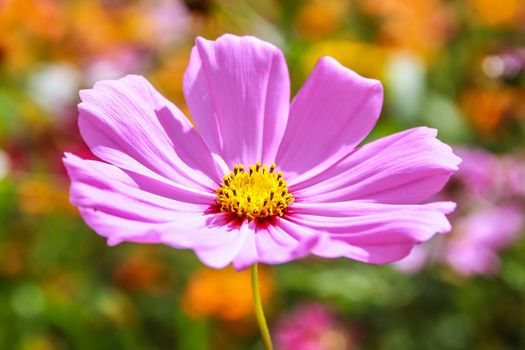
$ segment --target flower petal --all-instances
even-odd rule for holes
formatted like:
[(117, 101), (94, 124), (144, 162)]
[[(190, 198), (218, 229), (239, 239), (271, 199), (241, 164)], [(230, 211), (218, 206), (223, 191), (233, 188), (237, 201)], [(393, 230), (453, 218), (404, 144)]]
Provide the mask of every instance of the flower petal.
[(159, 225), (151, 226), (147, 232), (151, 236), (155, 237), (156, 243), (163, 243), (179, 249), (192, 249), (200, 260), (206, 265), (213, 268), (222, 268), (231, 263), (239, 251), (246, 237), (249, 232), (242, 230), (242, 226), (232, 223), (229, 219), (229, 215), (221, 213), (207, 213), (207, 210), (199, 213), (188, 213), (186, 217), (175, 221)]
[(451, 148), (447, 145), (436, 139), (437, 131), (426, 127), (420, 127), (401, 132), (375, 141), (358, 148), (341, 161), (320, 174), (294, 186), (290, 189), (297, 198), (306, 198), (310, 201), (319, 202), (334, 202), (354, 200), (369, 200), (385, 203), (406, 204), (422, 202), (441, 190), (447, 182), (452, 173), (456, 171), (461, 159), (454, 155)]
[[(348, 153), (365, 138), (375, 124), (381, 111), (383, 96), (382, 84), (378, 81), (364, 78), (339, 64), (334, 58), (324, 57), (318, 63), (305, 84), (298, 93), (291, 104), (288, 125), (278, 152), (276, 162), (283, 172), (295, 174), (290, 176), (288, 182), (292, 185), (312, 176), (320, 172), (335, 163)], [(296, 179), (292, 179), (294, 175), (298, 175)]]
[(351, 201), (350, 202), (328, 203), (295, 203), (287, 218), (291, 222), (306, 229), (327, 233), (326, 238), (322, 241), (312, 250), (313, 254), (325, 257), (346, 257), (360, 261), (379, 264), (396, 261), (409, 254), (414, 245), (429, 239), (436, 233), (445, 233), (451, 229), (450, 224), (445, 216), (455, 208), (455, 204), (450, 202), (438, 202), (421, 205), (394, 205), (365, 202)]
[[(180, 226), (180, 230), (185, 232), (187, 239), (191, 241), (190, 245), (201, 262), (209, 267), (216, 268), (223, 268), (232, 262), (238, 254), (248, 236), (254, 233), (247, 229), (245, 223), (238, 225), (233, 225), (221, 219), (222, 214), (214, 214), (209, 220), (206, 228), (195, 230), (188, 229), (186, 222), (179, 222), (176, 226)], [(210, 225), (210, 221), (216, 221), (217, 225)], [(166, 236), (166, 242), (170, 242), (170, 238)], [(172, 232), (180, 232), (176, 230)]]
[(127, 76), (118, 80), (97, 82), (93, 89), (80, 91), (82, 101), (79, 105), (79, 127), (83, 138), (95, 155), (105, 161), (121, 168), (145, 175), (152, 178), (164, 177), (182, 185), (202, 189), (215, 189), (223, 174), (228, 170), (217, 156), (213, 155), (189, 121), (174, 105), (159, 94), (142, 76)]
[(64, 162), (71, 180), (70, 197), (73, 204), (79, 207), (81, 214), (89, 226), (99, 234), (108, 238), (110, 244), (116, 244), (122, 241), (158, 242), (157, 235), (151, 234), (151, 227), (178, 220), (182, 220), (192, 215), (199, 215), (207, 209), (214, 200), (214, 194), (187, 189), (170, 182), (161, 182), (155, 179), (127, 172), (112, 165), (98, 161), (84, 160), (71, 154), (65, 154)]
[(210, 267), (221, 268), (232, 262), (243, 243), (247, 232), (241, 230), (231, 223), (227, 214), (209, 212), (210, 205), (214, 200), (214, 195), (209, 193), (201, 193), (180, 188), (173, 185), (158, 183), (157, 180), (144, 177), (136, 177), (132, 174), (109, 164), (97, 161), (84, 160), (67, 153), (64, 162), (71, 179), (71, 199), (74, 205), (78, 206), (82, 216), (90, 228), (108, 239), (108, 244), (115, 245), (124, 241), (143, 243), (163, 243), (177, 248), (193, 249), (201, 261)]
[(268, 225), (266, 228), (258, 227), (252, 222), (244, 229), (248, 231), (243, 245), (233, 262), (235, 269), (241, 270), (257, 263), (274, 264), (278, 264), (301, 258), (310, 254), (312, 248), (317, 244), (320, 239), (320, 235), (313, 232), (296, 232), (290, 229), (283, 220), (277, 219), (275, 225)]
[(281, 51), (272, 45), (252, 37), (239, 37), (231, 35), (223, 35), (214, 42), (198, 38), (192, 52), (190, 63), (184, 77), (184, 92), (195, 123), (211, 150), (222, 156), (230, 167), (237, 163), (248, 165), (261, 161), (268, 164), (274, 161), (277, 149), (286, 125), (289, 107), (290, 87), (287, 67)]

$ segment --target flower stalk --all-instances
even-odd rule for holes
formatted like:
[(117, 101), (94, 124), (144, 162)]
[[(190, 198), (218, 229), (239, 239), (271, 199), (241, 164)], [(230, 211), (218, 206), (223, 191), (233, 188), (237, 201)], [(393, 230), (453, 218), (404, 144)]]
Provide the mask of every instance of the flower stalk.
[(251, 266), (251, 276), (252, 294), (254, 305), (255, 314), (260, 331), (262, 337), (265, 350), (273, 350), (270, 334), (266, 321), (262, 305), (260, 291), (258, 276), (258, 265), (256, 264)]

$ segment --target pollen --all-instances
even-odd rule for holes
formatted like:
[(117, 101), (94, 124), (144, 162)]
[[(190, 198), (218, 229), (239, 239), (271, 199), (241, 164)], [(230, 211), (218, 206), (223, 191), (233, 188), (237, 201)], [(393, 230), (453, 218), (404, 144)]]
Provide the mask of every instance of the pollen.
[(295, 200), (293, 196), (288, 190), (288, 186), (281, 171), (276, 172), (276, 163), (272, 164), (269, 168), (265, 164), (263, 167), (260, 161), (245, 170), (244, 165), (240, 164), (235, 165), (233, 172), (224, 176), (223, 181), (220, 186), (216, 191), (217, 202), (222, 212), (230, 212), (243, 219), (262, 221), (275, 216), (283, 216), (288, 205)]

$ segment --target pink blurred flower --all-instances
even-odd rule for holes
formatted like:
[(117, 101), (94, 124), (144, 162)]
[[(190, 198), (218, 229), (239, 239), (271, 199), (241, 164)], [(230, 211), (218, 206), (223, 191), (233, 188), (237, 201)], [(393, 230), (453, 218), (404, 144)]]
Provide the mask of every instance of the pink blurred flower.
[(525, 47), (521, 47), (511, 47), (506, 49), (501, 52), (487, 56), (483, 59), (481, 67), (483, 71), (488, 77), (496, 79), (500, 78), (507, 79), (511, 79), (516, 77), (521, 73), (525, 72)]
[(499, 182), (500, 172), (498, 168), (498, 158), (492, 154), (481, 149), (460, 148), (455, 148), (455, 153), (461, 154), (462, 162), (459, 171), (454, 175), (453, 179), (459, 182), (462, 191), (461, 195), (481, 197), (491, 197), (493, 196)]
[(485, 208), (477, 210), (466, 216), (460, 218), (455, 222), (456, 228), (460, 234), (453, 236), (447, 243), (444, 259), (459, 274), (467, 276), (477, 274), (490, 275), (498, 272), (500, 263), (498, 252), (512, 243), (522, 232), (524, 221), (523, 212), (519, 205), (507, 204), (502, 206)]
[(460, 183), (464, 191), (457, 194), (468, 200), (472, 199), (474, 204), (478, 204), (480, 198), (486, 201), (492, 202), (506, 200), (516, 196), (523, 196), (525, 189), (523, 185), (525, 182), (525, 161), (522, 160), (512, 155), (497, 155), (480, 149), (470, 148), (461, 148), (459, 147), (454, 150), (463, 160), (460, 168), (453, 178)]
[(190, 15), (182, 0), (158, 0), (155, 2), (146, 2), (145, 11), (151, 19), (151, 23), (153, 26), (153, 41), (162, 47), (171, 45), (186, 38), (186, 36), (189, 32), (190, 24)]
[(116, 79), (135, 71), (144, 71), (151, 58), (147, 51), (131, 47), (122, 47), (104, 53), (94, 57), (87, 61), (84, 68), (86, 82), (93, 85), (96, 81), (108, 79)]
[(290, 313), (283, 316), (276, 324), (274, 332), (276, 343), (276, 348), (280, 350), (349, 350), (354, 348), (353, 340), (350, 335), (350, 331), (344, 329), (337, 319), (334, 313), (321, 304), (313, 303), (307, 303), (298, 306)]
[(220, 268), (232, 263), (237, 270), (257, 263), (278, 264), (311, 254), (327, 258), (344, 257), (371, 263), (388, 263), (406, 256), (416, 243), (430, 239), (435, 233), (450, 231), (450, 225), (445, 215), (455, 208), (452, 202), (421, 203), (442, 189), (460, 161), (448, 146), (436, 139), (436, 130), (423, 127), (407, 130), (356, 148), (372, 129), (380, 113), (383, 96), (381, 82), (361, 77), (329, 57), (322, 58), (290, 105), (290, 86), (287, 67), (282, 52), (272, 45), (254, 38), (225, 35), (213, 42), (198, 37), (184, 79), (184, 90), (195, 128), (178, 108), (163, 97), (142, 77), (130, 76), (114, 81), (100, 81), (93, 89), (81, 91), (79, 126), (83, 138), (96, 156), (105, 162), (84, 160), (68, 153), (64, 160), (72, 181), (71, 198), (88, 225), (114, 245), (122, 242), (161, 243), (194, 250), (201, 261), (211, 267)]

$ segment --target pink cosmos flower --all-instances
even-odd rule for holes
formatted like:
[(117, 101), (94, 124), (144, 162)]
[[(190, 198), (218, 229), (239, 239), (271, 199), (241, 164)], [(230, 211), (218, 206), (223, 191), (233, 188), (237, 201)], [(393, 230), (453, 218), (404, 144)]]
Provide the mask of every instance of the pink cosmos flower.
[(454, 177), (460, 184), (463, 190), (458, 195), (464, 197), (463, 201), (470, 201), (475, 205), (479, 205), (480, 202), (503, 202), (508, 201), (513, 198), (525, 197), (525, 188), (522, 183), (525, 183), (525, 162), (522, 156), (511, 153), (503, 155), (496, 155), (485, 150), (469, 147), (455, 147), (455, 151), (463, 160), (461, 168)]
[(456, 233), (448, 240), (441, 258), (448, 263), (456, 272), (464, 276), (479, 275), (494, 275), (499, 271), (500, 265), (499, 253), (504, 249), (508, 247), (522, 235), (525, 222), (522, 205), (523, 195), (523, 185), (525, 178), (525, 165), (520, 158), (513, 154), (499, 156), (481, 149), (467, 148), (457, 148), (457, 152), (465, 159), (455, 178), (463, 185), (457, 198), (469, 212), (457, 218)]
[(352, 338), (350, 330), (345, 330), (338, 321), (336, 315), (322, 304), (312, 303), (306, 303), (298, 306), (290, 313), (281, 318), (277, 323), (274, 331), (277, 349), (284, 350), (348, 350), (356, 347)]
[(455, 271), (464, 276), (469, 276), (477, 274), (486, 275), (492, 275), (498, 272), (500, 267), (499, 251), (507, 247), (521, 235), (524, 222), (522, 211), (520, 205), (506, 204), (499, 206), (480, 209), (457, 221), (457, 229), (462, 234), (453, 236), (447, 243), (444, 259)]
[(357, 147), (375, 125), (380, 113), (383, 97), (381, 82), (361, 77), (329, 57), (321, 58), (303, 87), (290, 104), (290, 83), (286, 64), (281, 50), (256, 38), (225, 35), (213, 42), (198, 37), (184, 79), (184, 92), (195, 126), (177, 108), (164, 98), (141, 76), (127, 76), (119, 80), (98, 82), (93, 89), (80, 91), (79, 126), (82, 137), (100, 161), (84, 160), (66, 153), (64, 161), (71, 179), (71, 199), (88, 225), (114, 245), (122, 242), (163, 243), (178, 248), (192, 249), (203, 263), (211, 267), (220, 268), (232, 263), (237, 270), (257, 263), (278, 264), (311, 254), (328, 258), (343, 257), (376, 264), (395, 261), (407, 255), (415, 244), (429, 239), (435, 234), (450, 231), (450, 225), (445, 215), (454, 209), (454, 202), (422, 203), (441, 189), (460, 162), (449, 147), (436, 139), (436, 131), (425, 127), (412, 129)]

